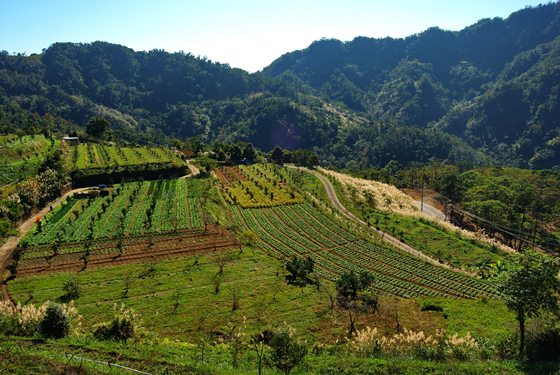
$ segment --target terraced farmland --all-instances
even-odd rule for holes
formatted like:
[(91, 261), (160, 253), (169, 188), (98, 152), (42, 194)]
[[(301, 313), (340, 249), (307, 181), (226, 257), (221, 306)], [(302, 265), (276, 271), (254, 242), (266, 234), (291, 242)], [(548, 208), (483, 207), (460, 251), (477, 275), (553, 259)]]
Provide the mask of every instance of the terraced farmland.
[(71, 164), (68, 169), (75, 170), (94, 168), (106, 168), (148, 164), (182, 164), (181, 159), (170, 149), (155, 147), (127, 147), (113, 146), (98, 144), (86, 143), (70, 147)]
[(472, 298), (484, 296), (492, 297), (496, 295), (492, 286), (482, 281), (429, 264), (399, 251), (374, 244), (359, 238), (339, 227), (336, 223), (307, 204), (258, 209), (234, 208), (239, 225), (256, 233), (259, 238), (259, 245), (272, 255), (282, 258), (294, 256), (311, 256), (315, 261), (319, 274), (333, 280), (337, 275), (350, 270), (356, 271), (367, 270), (375, 275), (375, 288), (382, 294), (388, 294), (406, 297), (437, 296)]
[(167, 258), (226, 250), (238, 246), (236, 239), (221, 226), (209, 225), (205, 227), (188, 229), (166, 234), (155, 234), (148, 236), (135, 236), (113, 239), (48, 244), (20, 249), (21, 254), (17, 263), (17, 274), (19, 278), (46, 273), (71, 272), (85, 269), (148, 261), (153, 262)]
[(17, 273), (23, 275), (44, 272), (54, 272), (94, 265), (130, 262), (147, 258), (156, 259), (202, 251), (229, 248), (237, 245), (237, 241), (223, 228), (212, 225), (204, 225), (200, 204), (201, 197), (208, 185), (198, 179), (183, 179), (177, 179), (127, 183), (116, 185), (105, 194), (94, 196), (85, 194), (80, 197), (73, 196), (44, 219), (44, 221), (25, 237), (18, 252)]
[(168, 232), (202, 226), (202, 222), (199, 201), (201, 190), (199, 181), (195, 179), (174, 179), (127, 183), (114, 185), (109, 194), (79, 199), (71, 198), (50, 215), (45, 218), (41, 226), (27, 235), (24, 241), (28, 246), (45, 245), (57, 241), (62, 242), (107, 239), (130, 235), (144, 235), (150, 233)]
[(250, 166), (222, 167), (215, 170), (216, 175), (221, 183), (225, 198), (229, 203), (246, 208), (250, 208), (271, 207), (281, 205), (298, 203), (302, 202), (302, 198), (301, 194), (291, 188), (282, 177), (275, 167), (269, 164), (256, 164)]

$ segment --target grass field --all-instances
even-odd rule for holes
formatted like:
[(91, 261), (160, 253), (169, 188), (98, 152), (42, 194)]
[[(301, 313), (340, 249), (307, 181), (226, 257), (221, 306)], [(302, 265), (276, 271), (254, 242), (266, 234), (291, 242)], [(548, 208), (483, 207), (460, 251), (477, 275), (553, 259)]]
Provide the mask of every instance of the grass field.
[[(263, 254), (259, 251), (245, 248), (241, 253), (237, 250), (222, 254), (210, 254), (172, 259), (155, 263), (149, 262), (89, 270), (81, 272), (25, 277), (18, 277), (9, 283), (9, 291), (17, 301), (39, 304), (47, 300), (55, 301), (63, 295), (63, 284), (69, 277), (77, 277), (84, 293), (75, 303), (85, 320), (87, 327), (110, 318), (113, 305), (123, 303), (141, 313), (147, 328), (163, 337), (191, 341), (201, 321), (208, 331), (223, 331), (229, 321), (239, 322), (244, 315), (252, 332), (257, 332), (265, 328), (279, 327), (285, 322), (293, 326), (299, 334), (324, 342), (330, 342), (345, 335), (347, 328), (346, 315), (330, 309), (330, 302), (327, 294), (308, 287), (303, 290), (286, 285), (282, 263)], [(359, 321), (360, 328), (366, 325), (379, 327), (383, 332), (392, 333), (395, 329), (392, 314), (396, 307), (400, 312), (401, 326), (433, 333), (436, 328), (445, 328), (462, 333), (468, 331), (479, 336), (502, 335), (515, 327), (514, 320), (501, 303), (494, 301), (485, 302), (461, 299), (407, 299), (395, 297), (381, 297), (381, 313), (362, 317)], [(419, 310), (424, 301), (441, 305), (447, 318), (443, 314)], [(218, 259), (227, 256), (223, 274), (219, 274)], [(486, 325), (491, 316), (498, 331), (488, 331)], [(238, 295), (239, 308), (233, 312), (233, 296)], [(177, 299), (179, 304), (176, 310), (174, 306)], [(332, 283), (326, 286), (333, 289)]]
[[(102, 342), (86, 339), (67, 339), (43, 342), (27, 339), (14, 338), (0, 341), (0, 372), (15, 374), (45, 374), (62, 373), (65, 368), (72, 373), (97, 374), (130, 374), (129, 371), (89, 361), (107, 361), (142, 371), (158, 374), (188, 373), (193, 374), (257, 374), (256, 355), (252, 350), (241, 352), (241, 361), (239, 367), (233, 367), (231, 353), (223, 346), (209, 346), (206, 350), (206, 362), (202, 362), (199, 348), (176, 343), (142, 344), (127, 345), (111, 342)], [(513, 361), (486, 361), (434, 362), (408, 359), (382, 358), (365, 358), (336, 352), (328, 354), (308, 354), (304, 362), (293, 370), (291, 374), (432, 374), (436, 375), (459, 374), (551, 374), (558, 370), (557, 364), (551, 363), (521, 365)], [(278, 374), (277, 370), (271, 368), (265, 364), (262, 374)]]

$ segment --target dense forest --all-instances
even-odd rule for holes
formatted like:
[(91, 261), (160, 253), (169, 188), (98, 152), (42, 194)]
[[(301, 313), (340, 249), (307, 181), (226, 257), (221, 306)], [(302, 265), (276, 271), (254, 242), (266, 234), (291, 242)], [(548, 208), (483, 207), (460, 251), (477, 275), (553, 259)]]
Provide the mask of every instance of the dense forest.
[(183, 139), (197, 137), (206, 142), (247, 141), (268, 152), (276, 145), (289, 149), (306, 148), (315, 151), (325, 164), (352, 169), (362, 169), (371, 166), (383, 167), (393, 160), (402, 166), (418, 163), (425, 164), (431, 159), (475, 165), (495, 164), (544, 169), (560, 166), (559, 90), (560, 4), (556, 2), (521, 10), (504, 19), (486, 19), (457, 32), (432, 28), (404, 39), (375, 39), (359, 37), (351, 41), (319, 40), (304, 50), (287, 53), (259, 73), (253, 74), (186, 53), (169, 53), (159, 50), (137, 52), (123, 46), (102, 42), (87, 44), (55, 43), (40, 54), (20, 55), (0, 54), (0, 132), (46, 133), (54, 129), (75, 131), (100, 114), (110, 121), (114, 136), (134, 142), (170, 143), (172, 137)]

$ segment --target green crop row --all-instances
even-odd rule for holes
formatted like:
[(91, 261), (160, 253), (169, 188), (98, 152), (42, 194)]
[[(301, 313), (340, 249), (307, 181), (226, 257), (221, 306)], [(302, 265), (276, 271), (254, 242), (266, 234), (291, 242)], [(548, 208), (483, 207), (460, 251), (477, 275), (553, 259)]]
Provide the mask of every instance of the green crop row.
[(70, 153), (72, 162), (71, 163), (70, 169), (105, 168), (132, 165), (162, 163), (181, 163), (181, 160), (174, 154), (172, 150), (155, 147), (124, 147), (87, 143), (75, 146), (71, 146)]
[(68, 200), (45, 218), (24, 240), (27, 245), (33, 246), (64, 242), (83, 241), (116, 238), (124, 236), (166, 232), (202, 226), (201, 214), (199, 204), (199, 196), (190, 196), (190, 191), (196, 194), (198, 181), (191, 182), (192, 179), (178, 179), (127, 183), (115, 185), (109, 195)]
[(376, 289), (379, 293), (397, 295), (405, 297), (428, 296), (446, 296), (468, 298), (477, 298), (482, 296), (495, 297), (496, 293), (491, 285), (480, 280), (436, 266), (395, 250), (357, 238), (338, 226), (330, 219), (307, 204), (258, 209), (233, 209), (239, 217), (238, 222), (255, 232), (259, 239), (259, 245), (272, 254), (284, 258), (294, 256), (312, 256), (320, 273), (332, 278), (339, 274), (349, 271), (359, 272), (365, 270), (372, 272), (376, 281)]

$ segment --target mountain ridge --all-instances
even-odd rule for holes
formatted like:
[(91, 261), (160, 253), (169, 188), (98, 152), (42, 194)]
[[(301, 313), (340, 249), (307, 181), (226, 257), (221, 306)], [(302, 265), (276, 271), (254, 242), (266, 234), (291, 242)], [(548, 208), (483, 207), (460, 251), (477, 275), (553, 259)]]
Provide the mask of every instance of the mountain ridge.
[(560, 4), (556, 2), (520, 10), (505, 19), (484, 19), (460, 31), (447, 31), (434, 27), (403, 39), (357, 37), (349, 42), (327, 39), (314, 42), (306, 49), (285, 54), (258, 73), (251, 73), (184, 53), (168, 53), (162, 50), (140, 51), (105, 42), (83, 43), (55, 43), (38, 56), (0, 54), (0, 129), (4, 132), (27, 126), (38, 116), (53, 115), (81, 125), (97, 114), (108, 117), (119, 136), (129, 140), (165, 140), (169, 136), (183, 138), (198, 136), (207, 141), (249, 141), (266, 150), (277, 144), (289, 148), (305, 147), (316, 151), (327, 164), (350, 168), (385, 165), (393, 159), (401, 164), (426, 163), (431, 157), (447, 161), (551, 168), (560, 166), (559, 126), (556, 119), (560, 109), (556, 95), (559, 79), (554, 66), (560, 28)]

